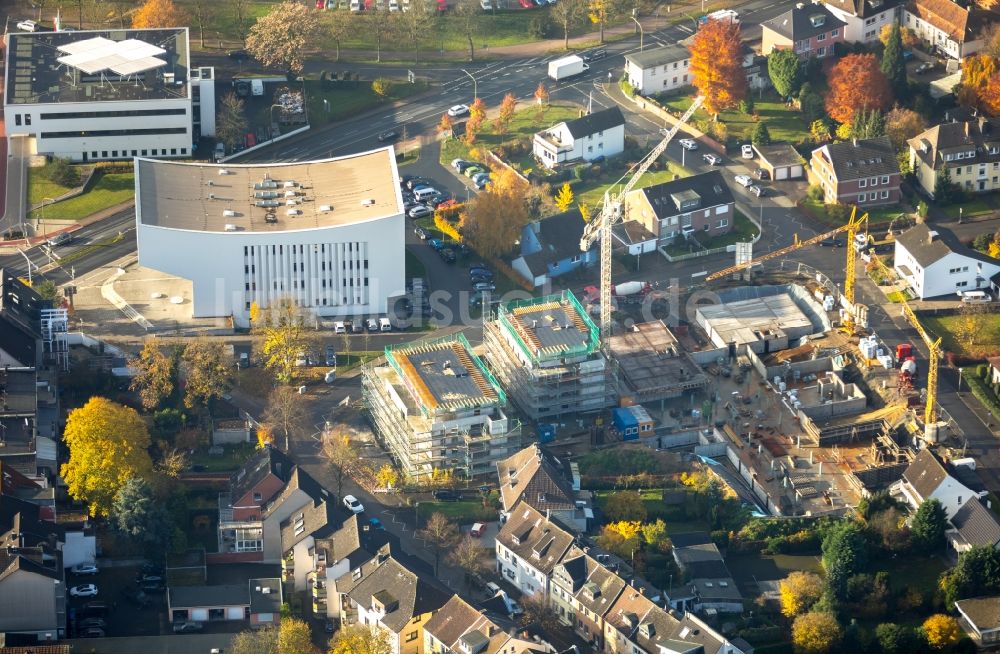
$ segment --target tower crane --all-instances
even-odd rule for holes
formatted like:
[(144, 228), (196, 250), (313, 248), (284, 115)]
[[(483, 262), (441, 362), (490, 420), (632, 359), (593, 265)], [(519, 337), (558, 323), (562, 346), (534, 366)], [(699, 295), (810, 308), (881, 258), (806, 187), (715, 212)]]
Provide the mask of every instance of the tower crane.
[[(928, 349), (928, 367), (926, 400), (924, 418), (925, 429), (937, 423), (936, 398), (937, 394), (939, 359), (941, 355), (941, 338), (933, 339), (924, 328), (901, 292), (900, 301), (904, 315), (924, 342)], [(882, 261), (876, 256), (872, 256), (872, 260), (888, 279), (897, 279), (897, 275)]]
[(832, 230), (801, 241), (796, 238), (793, 244), (768, 253), (761, 256), (712, 273), (705, 277), (706, 281), (713, 281), (745, 269), (796, 251), (802, 248), (816, 244), (844, 232), (847, 234), (846, 275), (843, 294), (847, 301), (847, 316), (844, 323), (844, 329), (850, 333), (855, 332), (857, 318), (855, 314), (855, 275), (857, 252), (855, 245), (856, 235), (867, 229), (868, 221), (868, 213), (857, 216), (857, 207), (853, 208), (848, 223)]
[(623, 202), (628, 193), (633, 189), (643, 175), (665, 150), (682, 125), (686, 123), (704, 101), (704, 96), (697, 96), (684, 114), (662, 139), (639, 164), (635, 172), (618, 193), (612, 193), (610, 188), (605, 192), (601, 212), (599, 216), (587, 223), (580, 244), (581, 251), (587, 252), (596, 240), (600, 238), (600, 283), (599, 287), (600, 317), (600, 331), (602, 343), (606, 343), (611, 334), (612, 256), (612, 227), (623, 219)]

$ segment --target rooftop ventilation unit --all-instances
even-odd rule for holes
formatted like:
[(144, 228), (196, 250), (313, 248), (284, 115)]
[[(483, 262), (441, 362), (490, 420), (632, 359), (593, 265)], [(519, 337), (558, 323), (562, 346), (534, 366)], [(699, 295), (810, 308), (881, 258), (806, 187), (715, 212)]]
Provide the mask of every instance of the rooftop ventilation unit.
[(298, 195), (296, 191), (292, 190), (288, 190), (284, 192), (284, 197), (289, 198), (293, 198), (297, 196)]
[(283, 185), (286, 189), (298, 187), (298, 183), (295, 181), (285, 181)]
[(285, 201), (285, 205), (288, 206), (295, 206), (299, 203), (294, 199), (290, 199)]
[(267, 213), (265, 216), (265, 223), (270, 224), (274, 224), (278, 222), (276, 215), (273, 213)]
[(208, 193), (208, 199), (212, 200), (216, 199), (216, 196), (214, 194), (210, 193), (209, 195)]
[(228, 175), (229, 173), (228, 169), (222, 168), (221, 167), (218, 171), (218, 174), (221, 175)]

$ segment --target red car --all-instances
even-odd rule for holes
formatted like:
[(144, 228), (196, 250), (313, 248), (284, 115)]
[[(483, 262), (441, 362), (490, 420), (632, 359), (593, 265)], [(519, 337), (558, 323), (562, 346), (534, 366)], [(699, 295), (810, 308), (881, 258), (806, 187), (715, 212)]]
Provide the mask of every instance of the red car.
[(527, 9), (534, 8), (535, 4), (530, 0), (519, 0), (519, 2), (522, 8)]
[(447, 11), (448, 7), (447, 0), (437, 0), (437, 12), (443, 12)]

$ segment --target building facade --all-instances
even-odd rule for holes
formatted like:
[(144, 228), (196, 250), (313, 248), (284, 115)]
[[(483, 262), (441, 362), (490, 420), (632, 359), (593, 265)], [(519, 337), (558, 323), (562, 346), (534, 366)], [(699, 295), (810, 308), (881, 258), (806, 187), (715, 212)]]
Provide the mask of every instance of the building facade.
[(943, 123), (930, 128), (908, 141), (910, 165), (922, 190), (933, 198), (939, 181), (944, 176), (961, 189), (974, 194), (1000, 190), (1000, 124), (983, 116), (968, 121)]
[[(191, 280), (193, 317), (231, 317), (237, 325), (248, 325), (252, 304), (264, 308), (282, 300), (290, 300), (305, 313), (321, 316), (369, 316), (387, 313), (390, 298), (404, 293), (404, 218), (395, 159), (391, 148), (310, 163), (234, 165), (180, 163), (138, 158), (136, 166), (136, 217), (139, 264)], [(249, 190), (234, 194), (233, 188)]]
[(525, 503), (521, 503), (503, 525), (495, 540), (495, 548), (498, 572), (505, 580), (516, 587), (525, 595), (538, 597), (544, 601), (549, 597), (551, 573), (573, 543), (574, 536), (560, 525)]
[(153, 157), (190, 157), (198, 135), (214, 135), (214, 70), (208, 67), (191, 71), (188, 28), (41, 32), (28, 33), (12, 32), (6, 58), (5, 124), (8, 134), (33, 138), (33, 152), (83, 161)]
[(611, 108), (589, 114), (575, 120), (559, 123), (548, 129), (535, 134), (533, 140), (533, 154), (546, 168), (554, 168), (562, 164), (573, 162), (590, 161), (603, 157), (610, 157), (620, 154), (624, 149), (625, 121), (620, 109), (616, 106)]
[(821, 59), (834, 56), (834, 44), (843, 42), (846, 23), (835, 15), (823, 4), (809, 3), (798, 3), (795, 7), (780, 15), (762, 23), (762, 53), (767, 56), (777, 49), (793, 49), (802, 60), (812, 57)]
[(579, 207), (564, 212), (533, 221), (522, 228), (520, 242), (520, 256), (511, 260), (511, 267), (524, 278), (536, 287), (542, 286), (554, 279), (584, 267), (591, 266), (596, 262), (597, 254), (594, 247), (585, 252), (581, 251), (579, 245), (585, 226)]
[(637, 221), (656, 237), (660, 245), (669, 244), (676, 240), (699, 239), (725, 234), (732, 229), (735, 218), (735, 201), (720, 171), (711, 171), (632, 191), (624, 199), (625, 219)]
[(893, 21), (899, 21), (902, 25), (902, 15), (904, 0), (824, 0), (824, 5), (834, 16), (845, 23), (843, 30), (845, 43), (873, 43), (878, 41), (882, 28), (886, 25), (891, 25)]
[(965, 7), (951, 0), (911, 0), (905, 7), (903, 24), (914, 31), (918, 36), (932, 45), (936, 52), (953, 59), (960, 60), (977, 52), (983, 47), (983, 41), (980, 34), (981, 28), (990, 21), (989, 16), (980, 10), (973, 4)]
[(896, 237), (893, 268), (919, 299), (924, 299), (943, 296), (954, 296), (959, 292), (990, 288), (990, 279), (1000, 272), (1000, 260), (994, 259), (962, 245), (954, 235), (942, 228), (931, 229), (925, 224), (919, 224)]
[(625, 55), (625, 78), (636, 92), (641, 95), (648, 95), (670, 91), (688, 86), (692, 83), (689, 70), (690, 60), (690, 53), (687, 47), (679, 44), (674, 44)]
[(901, 176), (897, 159), (888, 137), (882, 136), (874, 139), (848, 141), (824, 145), (812, 152), (810, 163), (810, 182), (820, 184), (824, 192), (824, 202), (829, 204), (838, 203), (857, 206), (862, 210), (870, 206), (897, 204), (901, 197), (900, 185)]
[(376, 435), (406, 475), (415, 478), (429, 478), (435, 471), (448, 470), (467, 478), (494, 473), (496, 461), (505, 458), (520, 448), (521, 423), (505, 415), (506, 396), (493, 376), (474, 353), (463, 335), (426, 343), (418, 343), (386, 348), (386, 365), (365, 367), (363, 385), (366, 408), (375, 426)]

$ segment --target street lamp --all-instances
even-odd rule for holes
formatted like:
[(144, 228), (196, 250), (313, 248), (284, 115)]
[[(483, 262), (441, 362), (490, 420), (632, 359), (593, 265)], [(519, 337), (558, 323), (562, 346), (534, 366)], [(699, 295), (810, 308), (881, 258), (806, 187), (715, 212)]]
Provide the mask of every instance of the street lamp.
[(38, 269), (37, 265), (33, 263), (27, 255), (25, 251), (20, 248), (16, 248), (19, 253), (24, 257), (27, 265), (28, 285), (31, 286), (32, 284), (32, 266), (35, 266), (36, 271)]
[(460, 70), (469, 77), (473, 81), (474, 87), (474, 101), (478, 100), (477, 82), (474, 76), (465, 69)]
[(640, 53), (643, 49), (644, 31), (642, 27), (640, 22), (636, 19), (637, 10), (633, 8), (631, 18), (635, 23), (639, 29), (640, 37)]
[(962, 378), (963, 368), (959, 367), (961, 368), (958, 368), (958, 385), (957, 392), (961, 392), (961, 388)]

